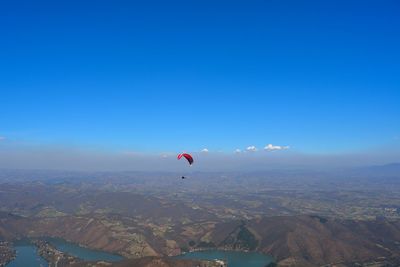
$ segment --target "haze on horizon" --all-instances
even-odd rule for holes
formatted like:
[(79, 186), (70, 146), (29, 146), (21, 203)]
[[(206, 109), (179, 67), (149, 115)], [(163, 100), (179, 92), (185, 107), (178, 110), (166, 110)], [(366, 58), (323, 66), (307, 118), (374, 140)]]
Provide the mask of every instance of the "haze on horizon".
[(187, 151), (196, 154), (196, 170), (249, 170), (304, 167), (309, 168), (354, 167), (400, 162), (400, 22), (398, 18), (399, 5), (398, 1), (333, 1), (251, 1), (219, 1), (124, 3), (120, 2), (80, 1), (11, 1), (0, 4), (1, 41), (0, 46), (0, 168), (24, 169), (111, 170), (179, 170), (183, 166), (174, 158), (178, 152)]

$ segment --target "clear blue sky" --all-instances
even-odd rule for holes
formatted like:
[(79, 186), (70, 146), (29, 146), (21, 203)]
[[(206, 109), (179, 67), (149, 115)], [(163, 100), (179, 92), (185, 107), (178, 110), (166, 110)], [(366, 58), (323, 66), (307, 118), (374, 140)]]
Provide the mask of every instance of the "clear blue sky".
[(0, 2), (0, 136), (15, 142), (86, 147), (98, 147), (103, 149), (150, 152), (209, 149), (228, 151), (253, 145), (260, 147), (267, 144), (288, 145), (297, 151), (312, 153), (330, 153), (360, 151), (399, 142), (400, 132), (400, 1), (287, 1), (283, 0), (245, 1), (15, 1)]

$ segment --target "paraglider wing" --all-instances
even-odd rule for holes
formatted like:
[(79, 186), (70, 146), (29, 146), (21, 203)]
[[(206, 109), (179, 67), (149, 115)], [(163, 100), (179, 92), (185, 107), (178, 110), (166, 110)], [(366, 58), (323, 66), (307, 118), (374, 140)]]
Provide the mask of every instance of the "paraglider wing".
[(192, 156), (190, 154), (184, 153), (182, 153), (178, 155), (177, 158), (179, 161), (182, 157), (186, 158), (186, 160), (190, 163), (188, 164), (192, 165), (194, 161)]

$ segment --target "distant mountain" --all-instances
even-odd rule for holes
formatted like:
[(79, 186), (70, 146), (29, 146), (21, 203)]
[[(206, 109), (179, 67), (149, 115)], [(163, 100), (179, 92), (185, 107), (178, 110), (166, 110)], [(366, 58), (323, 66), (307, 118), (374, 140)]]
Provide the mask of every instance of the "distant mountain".
[(384, 177), (396, 177), (400, 178), (400, 163), (391, 163), (389, 164), (382, 165), (370, 166), (366, 167), (355, 170), (356, 173), (367, 176)]
[(400, 172), (400, 163), (392, 163), (388, 164), (375, 166), (371, 166), (370, 169), (375, 170), (383, 171), (387, 171)]

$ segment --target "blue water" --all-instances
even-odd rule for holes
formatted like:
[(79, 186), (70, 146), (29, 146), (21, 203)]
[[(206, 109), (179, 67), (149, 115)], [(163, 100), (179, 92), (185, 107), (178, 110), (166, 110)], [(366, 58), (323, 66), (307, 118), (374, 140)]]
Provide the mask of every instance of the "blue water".
[[(273, 262), (273, 258), (267, 255), (258, 253), (250, 252), (222, 251), (213, 250), (209, 250), (205, 251), (200, 251), (192, 252), (177, 256), (177, 258), (192, 259), (201, 259), (210, 260), (219, 259), (228, 260), (228, 267), (264, 267), (269, 263)], [(73, 243), (57, 238), (46, 238), (46, 240), (56, 247), (59, 250), (88, 261), (101, 260), (112, 262), (119, 261), (124, 258), (121, 256), (101, 251), (85, 248)], [(8, 267), (34, 267), (39, 266), (48, 267), (47, 262), (37, 254), (37, 250), (35, 246), (27, 241), (19, 241), (13, 244), (17, 252), (17, 258), (6, 266)]]
[(37, 250), (35, 246), (27, 241), (18, 241), (14, 243), (14, 250), (15, 248), (17, 254), (16, 259), (11, 262), (6, 266), (9, 267), (35, 267), (39, 266), (46, 267), (48, 266), (47, 262), (41, 257), (37, 254)]
[(267, 255), (259, 253), (251, 252), (224, 251), (214, 250), (208, 250), (204, 251), (200, 251), (190, 252), (176, 257), (178, 258), (189, 259), (195, 259), (212, 260), (217, 259), (228, 260), (228, 267), (264, 267), (269, 263), (273, 262), (273, 258)]
[[(73, 243), (68, 242), (62, 239), (56, 238), (45, 238), (45, 240), (49, 242), (59, 250), (84, 260), (91, 261), (97, 261), (102, 260), (112, 262), (119, 261), (125, 258), (121, 256), (101, 251), (85, 248)], [(14, 243), (14, 247), (17, 251), (17, 255), (16, 259), (9, 263), (6, 267), (48, 267), (47, 262), (37, 254), (37, 248), (27, 240), (22, 241), (18, 241)]]
[(46, 238), (45, 240), (54, 246), (59, 250), (84, 260), (87, 261), (97, 261), (102, 260), (112, 262), (119, 261), (125, 258), (118, 255), (97, 250), (89, 249), (70, 242), (65, 241), (64, 239), (56, 238)]

